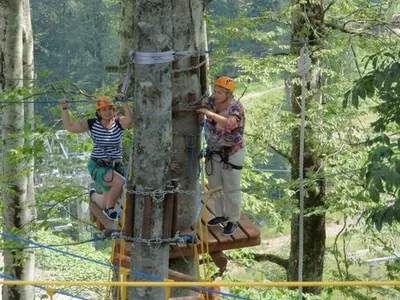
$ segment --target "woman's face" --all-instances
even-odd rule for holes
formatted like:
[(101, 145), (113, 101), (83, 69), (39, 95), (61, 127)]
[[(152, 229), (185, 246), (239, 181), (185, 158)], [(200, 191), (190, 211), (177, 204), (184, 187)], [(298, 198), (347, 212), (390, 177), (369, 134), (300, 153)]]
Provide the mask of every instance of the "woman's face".
[(226, 101), (229, 97), (227, 90), (221, 87), (217, 86), (215, 86), (214, 89), (214, 96), (216, 103), (222, 103)]
[(98, 110), (99, 116), (100, 114), (101, 119), (109, 120), (113, 118), (115, 115), (115, 111), (113, 106), (106, 106), (108, 107), (104, 107)]

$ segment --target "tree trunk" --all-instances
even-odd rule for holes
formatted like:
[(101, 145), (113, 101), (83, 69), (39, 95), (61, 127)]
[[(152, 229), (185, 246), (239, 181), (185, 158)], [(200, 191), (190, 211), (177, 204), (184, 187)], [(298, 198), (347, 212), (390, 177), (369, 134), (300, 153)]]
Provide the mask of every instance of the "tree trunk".
[[(311, 123), (307, 123), (305, 132), (304, 167), (303, 175), (305, 182), (304, 208), (307, 214), (312, 214), (304, 218), (303, 271), (303, 281), (321, 281), (323, 272), (326, 234), (325, 233), (325, 214), (323, 208), (325, 201), (325, 179), (321, 178), (316, 182), (310, 182), (306, 180), (318, 173), (323, 172), (323, 164), (319, 150), (319, 141), (314, 137), (313, 129)], [(292, 42), (291, 53), (296, 56), (300, 55), (301, 40), (309, 39), (311, 48), (315, 46), (318, 42), (318, 38), (322, 32), (321, 26), (323, 19), (323, 14), (322, 1), (318, 3), (308, 1), (301, 5), (299, 0), (293, 0), (292, 4), (296, 6), (293, 12), (292, 19)], [(297, 213), (293, 215), (291, 223), (291, 248), (287, 273), (288, 281), (298, 281), (299, 254), (299, 216)], [(300, 125), (292, 130), (292, 163), (291, 168), (293, 181), (298, 181), (299, 177), (299, 173)], [(295, 78), (292, 83), (292, 111), (294, 116), (299, 116), (301, 111), (301, 84), (299, 78)], [(315, 85), (317, 73), (313, 69), (310, 83), (307, 82), (306, 112), (315, 100), (315, 94), (317, 86)], [(302, 290), (307, 293), (312, 293), (316, 294), (320, 293), (320, 288), (316, 287), (307, 287)], [(312, 58), (313, 67), (317, 64), (317, 60)], [(299, 201), (299, 193), (296, 191), (296, 197)], [(304, 12), (307, 16), (307, 18), (302, 17)], [(298, 185), (296, 189), (298, 192)]]
[[(172, 175), (178, 179), (182, 189), (193, 191), (199, 191), (198, 179), (199, 177), (199, 162), (198, 157), (200, 150), (200, 135), (198, 119), (198, 115), (195, 111), (187, 112), (173, 112), (173, 136), (174, 140), (173, 155), (173, 161), (179, 164), (179, 171)], [(200, 0), (186, 1), (188, 0), (173, 0), (174, 39), (173, 44), (174, 50), (179, 51), (189, 50), (195, 52), (205, 52), (206, 48), (205, 29), (203, 20), (204, 2)], [(187, 56), (180, 56), (174, 63), (173, 94), (173, 102), (177, 108), (187, 105), (191, 101), (200, 99), (202, 94), (200, 74), (200, 67), (190, 71), (180, 72), (179, 69), (191, 67), (191, 63), (196, 64), (206, 57), (198, 55), (193, 55), (193, 57)], [(178, 199), (178, 229), (186, 229), (195, 224), (196, 213), (199, 207), (199, 197), (196, 195), (179, 194)], [(185, 262), (182, 258), (170, 259), (170, 268), (188, 275), (195, 276), (195, 271), (194, 256), (184, 258), (189, 262)], [(189, 289), (173, 289), (173, 296), (186, 296), (192, 293)]]
[[(172, 92), (171, 63), (156, 63), (154, 64), (136, 64), (134, 80), (135, 102), (135, 114), (134, 121), (135, 135), (134, 168), (134, 182), (137, 191), (154, 190), (165, 190), (170, 181), (169, 173), (172, 145), (171, 107), (172, 99)], [(138, 0), (134, 10), (135, 28), (134, 26), (135, 49), (140, 52), (162, 52), (172, 50), (172, 2), (163, 0), (143, 1)], [(147, 245), (146, 243), (136, 242), (132, 249), (131, 269), (162, 278), (166, 278), (168, 273), (169, 243)], [(153, 199), (151, 205), (150, 238), (162, 238), (163, 221), (163, 202), (157, 202)], [(129, 288), (128, 293), (128, 299), (165, 299), (165, 288), (155, 288)], [(146, 237), (142, 234), (144, 197), (137, 195), (136, 199), (134, 233), (135, 238)], [(131, 275), (130, 280), (138, 281), (150, 280), (136, 275)]]
[[(23, 86), (29, 89), (33, 86), (34, 72), (34, 46), (30, 10), (30, 0), (24, 0), (23, 3), (23, 29), (23, 79), (24, 77)], [(30, 238), (33, 234), (31, 225), (37, 218), (34, 193), (34, 160), (32, 155), (27, 162), (27, 166), (28, 170), (26, 174), (27, 178), (27, 189), (26, 200), (21, 208), (21, 212), (24, 216), (24, 229)], [(26, 103), (24, 107), (25, 126), (32, 132), (34, 131), (34, 103)], [(30, 252), (26, 257), (24, 268), (28, 278), (32, 281), (35, 277), (35, 252)], [(34, 145), (34, 141), (32, 137), (25, 140), (25, 147), (33, 149)], [(27, 294), (34, 295), (34, 286), (26, 286)]]
[[(27, 197), (27, 177), (25, 173), (26, 164), (21, 157), (18, 157), (12, 150), (20, 148), (24, 146), (25, 140), (23, 136), (24, 122), (24, 106), (21, 104), (13, 104), (5, 108), (3, 120), (3, 164), (2, 175), (4, 175), (6, 188), (3, 194), (5, 207), (8, 209), (3, 213), (3, 231), (11, 234), (20, 236), (24, 238), (30, 238), (29, 224), (31, 221), (31, 215), (28, 208)], [(2, 85), (5, 91), (12, 91), (23, 86), (23, 79), (24, 74), (23, 69), (23, 30), (25, 22), (24, 17), (24, 4), (30, 3), (22, 1), (0, 0), (0, 11), (3, 11), (1, 24), (5, 27), (0, 28), (2, 41), (2, 52), (0, 55), (2, 57), (4, 85)], [(4, 257), (5, 269), (5, 274), (21, 280), (32, 280), (33, 276), (34, 266), (32, 262), (33, 257), (30, 251), (19, 250), (5, 253)], [(3, 288), (3, 300), (14, 299), (34, 299), (34, 295), (32, 287), (28, 286), (8, 286)]]

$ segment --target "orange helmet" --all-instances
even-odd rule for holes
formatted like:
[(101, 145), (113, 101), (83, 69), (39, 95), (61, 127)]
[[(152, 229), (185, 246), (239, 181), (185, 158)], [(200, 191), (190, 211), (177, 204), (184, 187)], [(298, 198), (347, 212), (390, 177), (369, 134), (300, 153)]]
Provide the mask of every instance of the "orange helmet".
[(232, 78), (225, 76), (221, 76), (223, 77), (219, 77), (215, 82), (215, 85), (226, 89), (233, 93), (235, 86), (234, 82)]
[(96, 99), (96, 110), (102, 109), (102, 108), (110, 106), (113, 107), (113, 103), (111, 102), (110, 97), (106, 96), (98, 96)]

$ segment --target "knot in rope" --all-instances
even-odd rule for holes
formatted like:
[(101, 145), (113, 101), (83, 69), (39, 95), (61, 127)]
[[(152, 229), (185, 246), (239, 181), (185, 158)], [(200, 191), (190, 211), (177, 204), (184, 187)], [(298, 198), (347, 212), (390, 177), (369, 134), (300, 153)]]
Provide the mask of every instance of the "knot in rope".
[(297, 63), (297, 72), (299, 76), (306, 76), (309, 72), (311, 68), (312, 62), (310, 57), (310, 53), (307, 47), (307, 45), (305, 45), (301, 48), (300, 52), (300, 56)]

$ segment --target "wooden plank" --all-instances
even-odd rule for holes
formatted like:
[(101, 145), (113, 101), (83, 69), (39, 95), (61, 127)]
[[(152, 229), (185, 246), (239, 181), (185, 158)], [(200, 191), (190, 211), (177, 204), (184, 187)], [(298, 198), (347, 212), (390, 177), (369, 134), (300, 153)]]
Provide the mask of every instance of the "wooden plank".
[[(173, 198), (173, 216), (172, 229), (172, 234), (174, 234), (177, 232), (178, 228), (178, 193), (174, 193)], [(172, 179), (172, 185), (175, 189), (177, 187), (179, 183), (178, 179)]]
[(164, 239), (169, 238), (172, 236), (173, 212), (173, 201), (174, 195), (172, 194), (167, 194), (164, 198), (164, 205), (163, 226), (163, 237)]
[[(219, 226), (207, 226), (209, 231), (216, 239), (219, 243), (229, 243), (233, 241), (232, 237), (223, 235), (223, 232), (224, 228), (222, 224), (217, 225)], [(208, 204), (206, 207), (206, 216), (205, 218), (202, 212), (202, 222), (206, 225), (208, 221), (212, 219), (215, 215), (213, 211)]]
[(101, 208), (95, 203), (91, 203), (90, 208), (91, 213), (93, 214), (93, 218), (95, 218), (97, 224), (100, 230), (104, 230), (106, 228), (108, 229), (113, 228), (114, 222), (106, 217), (102, 212)]
[[(132, 237), (133, 235), (134, 214), (135, 212), (135, 196), (134, 194), (126, 193), (125, 195), (126, 199), (125, 208), (125, 215), (124, 234), (127, 236)], [(135, 189), (132, 187), (127, 187), (128, 190)]]
[(142, 237), (145, 239), (149, 239), (150, 237), (150, 230), (151, 216), (152, 204), (152, 200), (150, 196), (146, 195), (144, 198), (143, 220), (142, 229)]
[(253, 223), (249, 221), (247, 217), (243, 214), (241, 214), (241, 218), (238, 223), (238, 224), (241, 229), (248, 237), (248, 239), (260, 239), (260, 231), (255, 227)]

